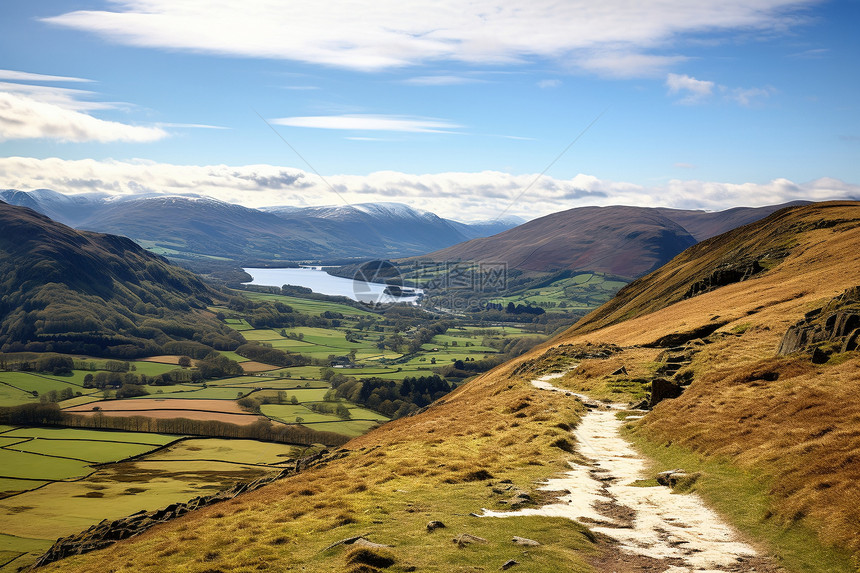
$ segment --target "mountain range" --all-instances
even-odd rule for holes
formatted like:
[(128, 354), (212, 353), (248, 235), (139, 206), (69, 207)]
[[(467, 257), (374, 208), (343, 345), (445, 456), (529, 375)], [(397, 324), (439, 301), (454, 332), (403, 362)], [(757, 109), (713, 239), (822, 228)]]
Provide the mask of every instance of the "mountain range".
[(0, 200), (16, 205), (28, 207), (65, 224), (78, 228), (127, 236), (156, 252), (180, 260), (228, 260), (245, 265), (261, 262), (296, 261), (408, 256), (438, 249), (509, 228), (522, 221), (509, 218), (497, 221), (468, 224), (445, 219), (434, 214), (397, 203), (362, 204), (331, 207), (271, 207), (260, 210), (248, 208), (206, 197), (152, 195), (121, 197), (93, 194), (71, 196), (44, 189), (30, 191), (0, 190)]
[(719, 212), (621, 206), (575, 208), (538, 218), (490, 237), (478, 238), (418, 257), (412, 260), (447, 261), (505, 262), (510, 270), (517, 269), (534, 273), (553, 273), (564, 270), (602, 272), (631, 279), (655, 270), (689, 247), (700, 241), (742, 225), (761, 219), (782, 208), (799, 203), (752, 208), (742, 207)]

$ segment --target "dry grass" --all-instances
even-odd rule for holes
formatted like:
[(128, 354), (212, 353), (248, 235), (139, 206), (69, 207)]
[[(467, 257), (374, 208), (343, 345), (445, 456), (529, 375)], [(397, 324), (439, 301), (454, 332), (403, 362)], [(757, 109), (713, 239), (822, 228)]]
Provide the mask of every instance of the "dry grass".
[(860, 551), (860, 514), (855, 503), (860, 493), (860, 354), (838, 365), (818, 367), (801, 358), (766, 359), (760, 362), (712, 372), (694, 383), (680, 398), (662, 403), (640, 423), (638, 431), (659, 442), (676, 444), (709, 457), (725, 457), (740, 467), (753, 470), (769, 477), (772, 518), (786, 525), (802, 521), (818, 531), (821, 542)]
[[(246, 571), (268, 570), (344, 571), (372, 565), (349, 557), (349, 546), (322, 551), (337, 540), (363, 534), (372, 541), (394, 546), (387, 550), (396, 561), (390, 570), (471, 571), (478, 565), (496, 569), (509, 559), (528, 560), (529, 571), (557, 571), (561, 562), (569, 571), (591, 571), (586, 561), (598, 552), (584, 527), (563, 519), (513, 518), (504, 522), (468, 516), (485, 508), (504, 509), (512, 487), (530, 492), (537, 500), (546, 495), (535, 491), (541, 480), (565, 471), (571, 444), (560, 447), (581, 415), (576, 402), (555, 393), (543, 393), (538, 400), (529, 384), (492, 375), (481, 377), (421, 415), (392, 422), (347, 444), (351, 455), (228, 502), (203, 509), (103, 551), (69, 559), (48, 567), (48, 571)], [(459, 548), (450, 538), (465, 532), (487, 539), (488, 543)], [(539, 540), (543, 545), (525, 552), (510, 542), (512, 534)], [(425, 525), (432, 520), (442, 520), (447, 528), (428, 534)]]
[[(588, 363), (565, 379), (568, 384), (599, 391), (609, 372), (623, 364), (632, 378), (653, 371), (656, 350), (640, 347), (668, 334), (691, 331), (708, 324), (723, 323), (712, 343), (702, 347), (689, 367), (695, 378), (682, 397), (662, 403), (638, 424), (637, 434), (653, 442), (681, 444), (687, 450), (743, 468), (771, 483), (767, 498), (773, 520), (809, 525), (824, 542), (860, 550), (856, 505), (860, 495), (860, 355), (856, 353), (818, 368), (797, 358), (773, 359), (781, 335), (806, 312), (860, 281), (860, 230), (856, 223), (816, 227), (815, 218), (858, 219), (858, 203), (811, 208), (809, 217), (793, 214), (743, 244), (752, 251), (771, 244), (792, 249), (779, 265), (753, 279), (666, 306), (671, 267), (645, 282), (639, 297), (608, 305), (603, 328), (595, 331), (595, 319), (463, 386), (422, 415), (392, 422), (347, 444), (350, 456), (224, 503), (191, 514), (108, 549), (49, 566), (48, 571), (246, 571), (271, 570), (340, 571), (372, 567), (364, 563), (347, 564), (347, 548), (322, 549), (340, 539), (363, 534), (376, 543), (390, 544), (395, 564), (389, 570), (452, 571), (495, 570), (514, 557), (529, 571), (585, 571), (596, 547), (582, 527), (564, 519), (514, 518), (503, 525), (467, 515), (483, 507), (504, 508), (501, 486), (511, 485), (532, 492), (541, 480), (564, 471), (570, 445), (567, 429), (579, 419), (574, 402), (558, 393), (536, 392), (513, 370), (558, 344), (612, 343), (626, 348), (604, 363)], [(672, 280), (676, 291), (705, 270), (716, 261), (698, 260)], [(539, 540), (544, 545), (524, 551), (509, 544), (511, 534)], [(466, 532), (489, 540), (460, 549), (450, 539)], [(734, 243), (722, 242), (714, 249), (720, 257), (731, 257)], [(438, 518), (447, 528), (428, 534), (425, 523)], [(615, 324), (625, 314), (636, 318)]]

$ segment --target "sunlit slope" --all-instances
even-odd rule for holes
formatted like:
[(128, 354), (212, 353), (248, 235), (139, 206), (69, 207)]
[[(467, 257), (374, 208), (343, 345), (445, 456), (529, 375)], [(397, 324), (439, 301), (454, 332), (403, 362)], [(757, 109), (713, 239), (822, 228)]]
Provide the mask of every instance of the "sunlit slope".
[[(637, 425), (636, 434), (654, 444), (693, 451), (711, 460), (729, 460), (733, 466), (749, 471), (768, 487), (759, 512), (749, 517), (755, 527), (766, 523), (788, 529), (798, 526), (811, 528), (825, 544), (860, 552), (860, 516), (855, 507), (860, 495), (860, 351), (835, 352), (825, 364), (814, 364), (808, 351), (777, 357), (777, 349), (788, 327), (860, 282), (860, 203), (833, 202), (783, 210), (764, 220), (709, 240), (685, 251), (661, 269), (633, 283), (553, 343), (605, 342), (627, 347), (611, 359), (612, 367), (624, 365), (632, 372), (653, 372), (664, 349), (694, 339), (684, 350), (692, 353), (692, 361), (685, 369), (692, 382), (678, 399), (663, 401)], [(722, 265), (754, 260), (765, 261), (775, 252), (781, 255), (755, 276), (683, 300), (690, 287)], [(632, 345), (660, 346), (646, 349)], [(596, 378), (579, 384), (594, 384)]]
[[(782, 310), (799, 307), (815, 298), (834, 294), (856, 284), (859, 252), (856, 234), (860, 225), (860, 202), (826, 202), (807, 206), (786, 208), (762, 220), (701, 242), (681, 253), (664, 266), (622, 288), (613, 299), (578, 322), (564, 337), (569, 338), (651, 313), (673, 305), (670, 310), (652, 318), (628, 322), (620, 329), (602, 331), (600, 336), (620, 336), (618, 343), (641, 344), (653, 341), (657, 332), (668, 333), (741, 317), (750, 312)], [(750, 273), (747, 279), (719, 287), (717, 296), (707, 292), (689, 297), (692, 288), (705, 289), (731, 280), (733, 274)], [(724, 312), (710, 311), (716, 303)]]
[[(47, 567), (46, 571), (299, 571), (375, 571), (346, 564), (354, 548), (345, 545), (325, 550), (339, 540), (361, 535), (373, 542), (394, 546), (374, 552), (392, 556), (396, 563), (385, 571), (467, 571), (479, 566), (496, 570), (509, 559), (522, 559), (524, 549), (529, 553), (529, 571), (554, 572), (562, 562), (568, 571), (591, 571), (588, 561), (600, 553), (586, 529), (565, 519), (517, 518), (504, 522), (468, 516), (484, 507), (502, 509), (522, 490), (537, 500), (546, 494), (535, 490), (541, 478), (564, 471), (571, 447), (569, 428), (580, 416), (577, 402), (561, 395), (535, 396), (532, 388), (525, 382), (507, 378), (511, 365), (467, 385), (418, 416), (397, 420), (347, 444), (348, 456), (225, 503), (221, 503), (165, 524), (108, 549), (68, 559)], [(541, 541), (541, 547), (522, 548), (511, 543), (512, 534)], [(463, 533), (486, 539), (461, 548), (450, 540)], [(442, 521), (446, 527), (429, 534), (425, 525), (432, 520)]]
[[(860, 206), (856, 203), (819, 204), (773, 215), (788, 229), (779, 237), (787, 250), (774, 265), (745, 280), (680, 301), (681, 295), (722, 261), (719, 249), (699, 251), (702, 261), (678, 256), (667, 268), (684, 261), (698, 270), (662, 293), (677, 303), (662, 302), (649, 314), (646, 296), (630, 292), (635, 318), (600, 329), (577, 327), (561, 337), (468, 383), (420, 415), (395, 421), (346, 444), (347, 456), (237, 499), (186, 516), (105, 550), (59, 562), (46, 570), (185, 571), (253, 571), (257, 570), (368, 571), (346, 563), (355, 549), (342, 546), (326, 549), (333, 542), (360, 535), (392, 548), (374, 550), (395, 560), (389, 570), (449, 571), (498, 570), (508, 558), (524, 562), (524, 549), (509, 542), (513, 535), (536, 539), (543, 545), (528, 549), (528, 571), (607, 570), (606, 545), (595, 544), (579, 525), (562, 519), (516, 518), (499, 524), (468, 516), (482, 508), (506, 509), (518, 489), (541, 501), (540, 480), (560, 473), (574, 456), (568, 427), (579, 418), (576, 402), (558, 393), (536, 392), (528, 382), (529, 373), (513, 374), (522, 363), (538, 359), (552, 346), (561, 354), (584, 343), (607, 342), (625, 346), (607, 360), (586, 360), (577, 371), (593, 371), (595, 380), (621, 365), (644, 377), (664, 349), (638, 346), (706, 325), (721, 324), (692, 357), (693, 382), (679, 399), (663, 401), (637, 425), (636, 434), (658, 445), (672, 443), (747, 470), (769, 488), (755, 520), (817, 532), (825, 543), (854, 549), (856, 516), (849, 500), (859, 498), (856, 454), (860, 453), (860, 405), (856, 390), (860, 360), (855, 352), (834, 357), (832, 363), (814, 366), (806, 355), (773, 358), (784, 331), (807, 312), (860, 281)], [(770, 219), (750, 227), (733, 239), (751, 248), (774, 239), (777, 227)], [(450, 540), (464, 532), (487, 539), (460, 549)], [(442, 520), (447, 528), (429, 534), (424, 526), (431, 520)], [(608, 305), (591, 316), (606, 316)], [(660, 289), (646, 277), (646, 287)]]

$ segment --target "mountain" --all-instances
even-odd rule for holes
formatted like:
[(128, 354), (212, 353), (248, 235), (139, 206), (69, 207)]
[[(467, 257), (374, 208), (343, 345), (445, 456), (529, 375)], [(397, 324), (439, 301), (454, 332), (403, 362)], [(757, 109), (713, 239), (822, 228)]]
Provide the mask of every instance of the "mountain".
[(21, 191), (11, 189), (0, 192), (0, 201), (27, 207), (73, 227), (128, 236), (156, 252), (174, 259), (214, 264), (225, 259), (241, 264), (328, 259), (349, 259), (403, 257), (438, 249), (514, 226), (512, 219), (470, 225), (444, 219), (434, 214), (396, 203), (373, 203), (333, 207), (270, 207), (257, 210), (197, 195), (168, 196), (155, 194), (115, 197), (99, 194), (66, 195), (49, 190)]
[(492, 235), (521, 224), (523, 220), (517, 217), (508, 217), (500, 219), (465, 223), (442, 218), (431, 212), (416, 209), (401, 203), (365, 203), (352, 205), (312, 207), (264, 207), (263, 211), (270, 212), (289, 220), (308, 217), (335, 221), (350, 228), (355, 235), (381, 246), (385, 256), (406, 256), (393, 254), (399, 251), (413, 253), (426, 252), (430, 249), (447, 247), (466, 240)]
[[(855, 571), (860, 541), (855, 505), (845, 501), (860, 498), (858, 371), (860, 352), (837, 348), (825, 363), (814, 363), (814, 350), (776, 355), (786, 332), (807, 320), (832, 328), (827, 312), (844, 310), (844, 293), (860, 283), (860, 203), (836, 202), (787, 209), (689, 250), (627, 287), (625, 312), (612, 302), (553, 340), (466, 383), (419, 414), (394, 421), (356, 439), (301, 472), (225, 502), (193, 512), (109, 548), (55, 563), (50, 571), (133, 569), (143, 572), (184, 569), (195, 562), (211, 570), (232, 571), (259, 567), (313, 571), (432, 571), (520, 569), (531, 571), (660, 571), (685, 568), (713, 570), (705, 554), (694, 568), (678, 565), (694, 551), (674, 549), (700, 538), (723, 538), (724, 533), (698, 529), (704, 510), (684, 493), (695, 490), (766, 556), (737, 560), (720, 569), (828, 573)], [(663, 383), (684, 386), (680, 394), (625, 419), (626, 433), (655, 461), (648, 473), (619, 480), (654, 496), (634, 509), (605, 496), (605, 468), (583, 465), (598, 443), (578, 443), (573, 431), (590, 410), (570, 392), (588, 393), (610, 401), (637, 400)], [(674, 543), (667, 529), (652, 532), (666, 543), (641, 556), (634, 552), (651, 537), (631, 537), (670, 493), (653, 482), (658, 471), (685, 468), (685, 481), (676, 486), (676, 495), (695, 510), (688, 518), (669, 513), (673, 529), (686, 531), (687, 540)], [(764, 268), (741, 279), (719, 285), (720, 270), (735, 253), (756, 258)], [(591, 509), (612, 515), (575, 521), (561, 518), (567, 507), (593, 515), (581, 502), (596, 491), (601, 503)], [(530, 381), (553, 371), (559, 375), (551, 382), (572, 392), (539, 391)], [(485, 508), (498, 511), (529, 510), (502, 523), (491, 517), (478, 518)], [(554, 503), (552, 518), (531, 510)], [(543, 485), (573, 468), (576, 477)], [(755, 243), (772, 241), (774, 246), (761, 250)]]
[(702, 241), (733, 229), (759, 220), (785, 207), (810, 204), (810, 201), (793, 201), (787, 203), (754, 208), (750, 207), (738, 207), (722, 211), (712, 212), (697, 210), (684, 210), (665, 208), (657, 208), (658, 212), (682, 226), (698, 241)]
[(82, 228), (125, 235), (167, 256), (178, 258), (223, 258), (240, 261), (290, 259), (308, 259), (329, 256), (335, 251), (344, 256), (359, 256), (361, 250), (351, 243), (349, 235), (327, 221), (300, 219), (287, 221), (272, 214), (205, 197), (173, 196), (153, 196), (139, 199), (129, 199), (108, 203), (78, 224)]
[(439, 217), (433, 213), (414, 209), (406, 205), (397, 203), (367, 203), (363, 204), (336, 206), (308, 207), (298, 209), (273, 207), (262, 209), (291, 222), (320, 221), (336, 226), (341, 233), (352, 238), (353, 242), (361, 245), (366, 256), (374, 256), (378, 253), (385, 257), (404, 256), (400, 253), (417, 253), (448, 246), (467, 240), (470, 236), (452, 222)]
[(73, 195), (67, 195), (47, 189), (40, 189), (29, 191), (22, 191), (11, 189), (0, 191), (0, 201), (13, 205), (27, 207), (47, 216), (56, 221), (73, 226), (90, 217), (108, 201), (108, 195), (96, 193)]
[(507, 262), (509, 269), (546, 273), (564, 270), (604, 272), (623, 277), (636, 277), (653, 270), (697, 241), (682, 227), (654, 209), (620, 206), (575, 208), (536, 219), (491, 237), (476, 239), (419, 257), (423, 260), (440, 261), (468, 261)]
[(26, 351), (51, 351), (128, 358), (161, 353), (170, 342), (189, 341), (192, 346), (225, 349), (235, 348), (242, 341), (205, 309), (215, 300), (223, 297), (190, 273), (174, 266), (124, 237), (77, 231), (29, 209), (0, 202), (0, 348), (3, 352)]
[(476, 221), (465, 223), (449, 220), (453, 226), (469, 239), (491, 236), (525, 223), (525, 219), (515, 216), (507, 216), (505, 217)]

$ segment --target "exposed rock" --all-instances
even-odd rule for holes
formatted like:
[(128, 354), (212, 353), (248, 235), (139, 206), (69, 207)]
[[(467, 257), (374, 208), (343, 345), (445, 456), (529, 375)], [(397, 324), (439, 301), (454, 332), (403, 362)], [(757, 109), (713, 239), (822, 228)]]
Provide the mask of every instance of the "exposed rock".
[(684, 344), (692, 340), (704, 338), (712, 334), (718, 329), (728, 324), (728, 321), (718, 321), (705, 324), (687, 331), (669, 334), (659, 338), (653, 342), (643, 345), (647, 347), (670, 347)]
[(688, 474), (684, 470), (679, 468), (658, 473), (656, 477), (656, 480), (658, 484), (669, 487), (674, 487), (680, 477), (682, 476), (686, 477)]
[(515, 536), (511, 539), (513, 543), (520, 546), (537, 546), (542, 545), (536, 541), (531, 539)]
[(708, 276), (692, 284), (683, 297), (685, 299), (714, 290), (717, 288), (746, 280), (764, 270), (757, 260), (737, 263), (729, 263), (722, 265), (715, 270)]
[(624, 376), (628, 375), (628, 372), (625, 366), (622, 365), (622, 366), (611, 373), (611, 375), (624, 375)]
[(507, 570), (514, 566), (520, 564), (516, 561), (514, 560), (510, 560), (506, 562), (501, 566), (500, 570)]
[(353, 542), (354, 546), (362, 547), (375, 548), (386, 548), (393, 547), (390, 545), (381, 544), (372, 542), (365, 538), (366, 537), (361, 536)]
[(457, 544), (459, 548), (463, 548), (473, 543), (487, 543), (488, 541), (483, 538), (469, 534), (463, 533), (452, 539), (452, 542)]
[(860, 336), (860, 286), (855, 286), (835, 297), (822, 307), (808, 312), (802, 319), (787, 330), (778, 348), (777, 353), (783, 355), (799, 352), (812, 352), (812, 361), (816, 363), (826, 362), (830, 354), (837, 351), (844, 352), (857, 349)]
[(669, 399), (679, 397), (683, 390), (682, 387), (670, 381), (663, 378), (655, 378), (651, 384), (651, 394), (649, 402), (649, 407), (652, 408), (665, 399)]
[(434, 530), (444, 528), (446, 527), (444, 523), (440, 521), (436, 520), (435, 520), (428, 522), (426, 526), (427, 531), (429, 532), (436, 531)]

